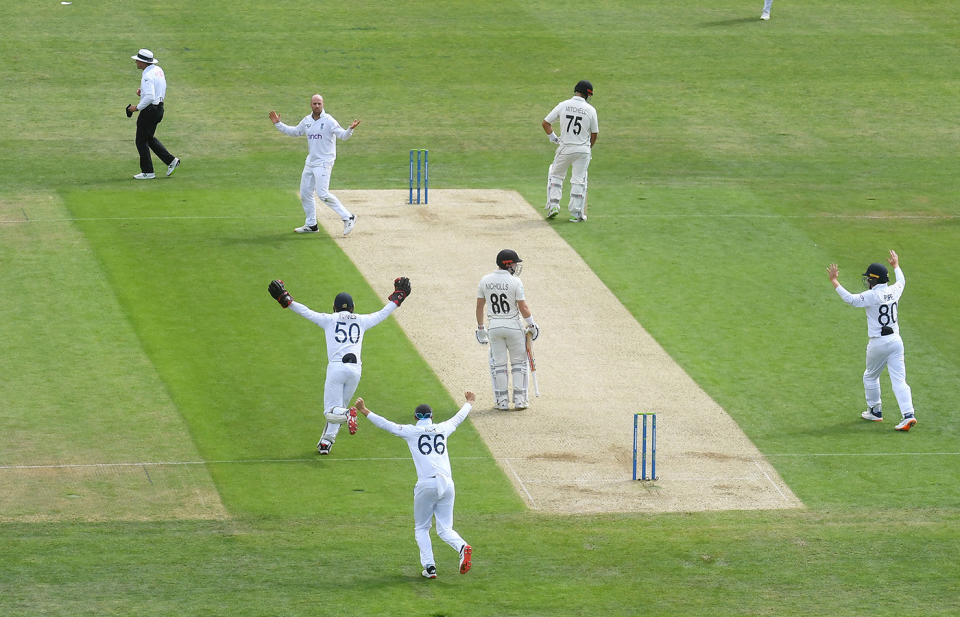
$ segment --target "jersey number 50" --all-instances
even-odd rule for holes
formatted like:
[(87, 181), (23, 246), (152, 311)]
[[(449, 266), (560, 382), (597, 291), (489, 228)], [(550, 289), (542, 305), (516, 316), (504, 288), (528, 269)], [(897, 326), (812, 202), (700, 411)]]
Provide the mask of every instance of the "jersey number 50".
[(356, 323), (350, 323), (349, 327), (346, 327), (346, 322), (337, 322), (335, 328), (335, 334), (334, 338), (336, 342), (343, 343), (349, 339), (351, 343), (356, 343), (359, 341), (360, 333), (360, 326)]
[(432, 452), (442, 455), (445, 450), (445, 439), (443, 434), (438, 433), (433, 435), (425, 434), (421, 435), (418, 440), (418, 448), (421, 453), (428, 456)]

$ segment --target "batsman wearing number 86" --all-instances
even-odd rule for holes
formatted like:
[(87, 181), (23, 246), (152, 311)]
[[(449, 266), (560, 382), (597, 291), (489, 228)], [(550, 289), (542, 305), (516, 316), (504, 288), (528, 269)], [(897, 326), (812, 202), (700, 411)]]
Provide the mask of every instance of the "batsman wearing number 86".
[(896, 283), (888, 284), (888, 270), (882, 263), (870, 264), (863, 276), (868, 289), (860, 294), (851, 294), (838, 282), (838, 264), (830, 264), (827, 269), (830, 281), (843, 301), (854, 307), (865, 308), (868, 328), (868, 342), (866, 352), (866, 368), (863, 375), (863, 380), (867, 409), (860, 415), (863, 419), (876, 422), (882, 421), (881, 392), (879, 377), (883, 369), (887, 368), (891, 383), (902, 417), (895, 430), (908, 431), (918, 423), (915, 417), (911, 390), (905, 379), (904, 345), (900, 335), (898, 307), (905, 284), (904, 274), (899, 265), (899, 258), (895, 251), (890, 249), (888, 263), (894, 268)]
[[(489, 362), (496, 407), (501, 410), (509, 410), (509, 393), (507, 364), (509, 360), (512, 381), (514, 407), (519, 410), (528, 407), (528, 391), (529, 371), (526, 340), (527, 332), (534, 341), (539, 337), (539, 329), (526, 302), (524, 288), (519, 276), (522, 266), (520, 256), (513, 249), (503, 249), (498, 254), (496, 260), (499, 269), (483, 277), (478, 286), (476, 305), (477, 337), (478, 343), (490, 345)], [(519, 321), (522, 315), (526, 326)], [(486, 315), (488, 327), (483, 324)]]
[(361, 377), (361, 351), (364, 333), (384, 320), (397, 309), (411, 292), (410, 280), (405, 277), (397, 277), (394, 282), (394, 291), (389, 295), (387, 304), (378, 312), (369, 314), (355, 314), (353, 298), (346, 292), (338, 293), (334, 301), (332, 313), (319, 313), (294, 300), (282, 280), (273, 280), (268, 287), (268, 292), (284, 308), (288, 308), (324, 329), (328, 359), (323, 397), (324, 416), (326, 421), (317, 449), (320, 455), (329, 455), (341, 426), (346, 422), (351, 435), (357, 431), (356, 409), (346, 407), (355, 392)]

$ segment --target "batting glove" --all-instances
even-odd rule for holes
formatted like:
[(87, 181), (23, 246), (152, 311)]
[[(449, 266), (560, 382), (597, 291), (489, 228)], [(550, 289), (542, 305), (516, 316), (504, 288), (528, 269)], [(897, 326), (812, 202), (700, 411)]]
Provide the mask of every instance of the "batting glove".
[(559, 144), (560, 142), (560, 138), (554, 133), (550, 133), (548, 137), (549, 141), (555, 144)]
[(489, 338), (488, 333), (484, 325), (480, 325), (477, 329), (475, 334), (478, 342), (483, 345), (489, 344)]
[(530, 334), (532, 340), (536, 341), (540, 334), (540, 330), (537, 324), (533, 323), (527, 327), (526, 332)]

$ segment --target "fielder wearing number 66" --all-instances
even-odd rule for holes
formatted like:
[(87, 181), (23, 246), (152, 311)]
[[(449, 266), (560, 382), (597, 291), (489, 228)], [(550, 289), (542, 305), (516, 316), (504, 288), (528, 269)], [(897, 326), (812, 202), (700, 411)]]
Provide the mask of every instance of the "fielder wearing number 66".
[[(523, 285), (519, 277), (522, 267), (522, 261), (516, 251), (507, 248), (497, 253), (496, 262), (499, 269), (483, 277), (478, 286), (476, 308), (477, 331), (475, 336), (480, 344), (490, 344), (489, 364), (493, 386), (494, 401), (498, 410), (509, 410), (509, 394), (507, 364), (509, 360), (512, 379), (513, 406), (518, 410), (528, 407), (528, 383), (530, 370), (525, 333), (530, 332), (531, 341), (539, 337), (539, 329), (526, 302)], [(483, 325), (485, 315), (489, 326)], [(522, 315), (524, 322), (519, 321)]]
[(268, 287), (268, 292), (284, 308), (288, 308), (324, 329), (328, 359), (323, 396), (323, 409), (326, 422), (317, 449), (320, 455), (329, 455), (341, 426), (346, 422), (351, 435), (357, 431), (356, 409), (346, 407), (354, 394), (360, 381), (362, 363), (361, 351), (364, 333), (384, 320), (397, 309), (411, 292), (410, 280), (404, 276), (394, 279), (394, 289), (384, 307), (374, 314), (355, 314), (353, 298), (346, 292), (338, 293), (334, 301), (332, 313), (319, 313), (294, 300), (282, 280), (273, 280)]

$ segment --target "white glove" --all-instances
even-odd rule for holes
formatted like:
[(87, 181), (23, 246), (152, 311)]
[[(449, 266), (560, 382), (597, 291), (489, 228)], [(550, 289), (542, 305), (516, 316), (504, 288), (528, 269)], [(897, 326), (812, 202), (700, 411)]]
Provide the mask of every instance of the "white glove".
[(551, 142), (555, 144), (559, 144), (560, 142), (560, 138), (554, 133), (549, 133), (548, 138)]
[(477, 328), (475, 335), (476, 334), (477, 341), (481, 344), (485, 345), (489, 343), (489, 338), (488, 333), (485, 327), (482, 325)]
[(540, 330), (537, 324), (531, 322), (526, 329), (526, 332), (531, 335), (531, 340), (536, 340), (540, 334)]

